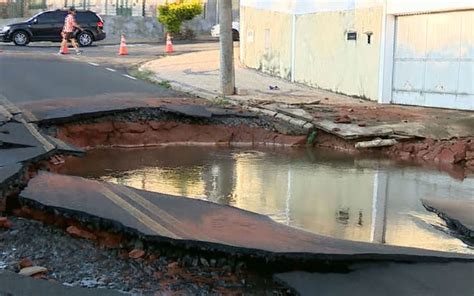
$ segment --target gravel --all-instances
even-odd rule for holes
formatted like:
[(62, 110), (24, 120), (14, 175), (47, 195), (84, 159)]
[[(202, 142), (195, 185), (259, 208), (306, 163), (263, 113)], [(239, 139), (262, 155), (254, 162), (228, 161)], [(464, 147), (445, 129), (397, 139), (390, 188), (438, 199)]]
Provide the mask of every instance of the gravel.
[[(104, 288), (117, 290), (131, 295), (165, 295), (177, 293), (181, 295), (219, 295), (228, 293), (250, 295), (287, 295), (286, 291), (272, 282), (271, 275), (263, 275), (249, 271), (242, 273), (240, 269), (245, 268), (244, 264), (240, 264), (238, 273), (233, 273), (222, 259), (208, 259), (186, 255), (181, 258), (167, 258), (158, 254), (146, 254), (143, 258), (135, 259), (128, 259), (127, 253), (133, 249), (133, 245), (128, 249), (110, 249), (102, 248), (90, 241), (82, 239), (74, 238), (61, 229), (35, 221), (14, 217), (7, 217), (13, 223), (13, 227), (8, 230), (0, 229), (0, 268), (19, 273), (19, 263), (21, 259), (26, 258), (32, 261), (33, 265), (46, 267), (49, 271), (43, 275), (43, 279), (69, 286), (76, 286), (92, 288)], [(134, 246), (141, 247), (143, 242), (137, 241)], [(215, 265), (221, 267), (211, 267)]]

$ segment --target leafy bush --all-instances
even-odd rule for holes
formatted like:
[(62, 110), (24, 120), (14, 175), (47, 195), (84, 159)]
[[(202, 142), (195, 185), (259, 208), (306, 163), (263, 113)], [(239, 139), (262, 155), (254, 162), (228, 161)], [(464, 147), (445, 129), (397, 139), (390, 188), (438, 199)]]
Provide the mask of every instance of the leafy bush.
[(173, 3), (167, 3), (158, 6), (158, 21), (164, 25), (167, 31), (173, 34), (178, 34), (180, 31), (182, 23), (185, 21), (193, 19), (196, 16), (201, 14), (203, 10), (202, 3), (198, 0), (179, 0)]

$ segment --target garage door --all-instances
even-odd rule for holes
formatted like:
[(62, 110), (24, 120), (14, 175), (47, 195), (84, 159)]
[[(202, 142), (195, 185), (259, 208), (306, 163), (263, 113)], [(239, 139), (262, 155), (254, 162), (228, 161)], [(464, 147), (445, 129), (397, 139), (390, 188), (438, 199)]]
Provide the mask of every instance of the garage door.
[(474, 10), (456, 12), (401, 16), (397, 16), (392, 98), (393, 103), (424, 106), (474, 110)]

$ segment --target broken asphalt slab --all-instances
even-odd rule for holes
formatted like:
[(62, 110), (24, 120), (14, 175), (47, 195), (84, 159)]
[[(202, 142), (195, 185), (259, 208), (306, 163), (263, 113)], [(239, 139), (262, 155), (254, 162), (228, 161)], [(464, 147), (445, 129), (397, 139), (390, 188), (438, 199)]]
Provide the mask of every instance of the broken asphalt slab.
[(43, 280), (36, 279), (26, 276), (19, 275), (8, 271), (0, 270), (0, 295), (10, 296), (34, 296), (38, 295), (73, 296), (96, 296), (106, 296), (125, 295), (114, 290), (71, 287), (61, 285), (57, 283), (53, 283)]
[(35, 147), (42, 147), (46, 150), (53, 148), (51, 144), (41, 135), (37, 131), (33, 125), (29, 123), (13, 122), (9, 122), (0, 127), (0, 144), (1, 142), (13, 145)]
[(45, 136), (49, 142), (51, 142), (55, 147), (57, 152), (59, 153), (77, 156), (82, 156), (85, 154), (85, 150), (78, 148), (63, 141), (57, 138), (50, 136)]
[(25, 147), (27, 148), (22, 148), (0, 149), (0, 166), (7, 166), (19, 163), (30, 162), (43, 159), (48, 157), (51, 153), (43, 148), (41, 147)]
[(171, 113), (188, 116), (190, 117), (205, 118), (211, 118), (213, 113), (209, 111), (205, 106), (199, 105), (173, 105), (169, 104), (171, 105), (165, 105), (161, 107), (161, 111), (162, 110), (166, 112)]
[(10, 112), (8, 112), (6, 108), (4, 106), (0, 105), (0, 125), (6, 122), (10, 121), (13, 116)]
[(442, 199), (426, 198), (421, 200), (424, 207), (428, 210), (437, 214), (444, 220), (445, 220), (448, 225), (456, 230), (461, 234), (471, 239), (474, 239), (474, 199), (468, 200), (454, 200)]
[[(7, 112), (11, 115), (21, 114), (21, 110), (10, 101), (4, 96), (0, 94), (0, 106), (2, 106), (2, 110), (3, 109)], [(4, 114), (6, 114), (5, 112)]]
[(22, 119), (19, 119), (19, 122), (9, 122), (0, 127), (0, 167), (40, 160), (48, 157), (53, 153), (58, 152), (65, 153), (80, 154), (81, 151), (71, 146), (66, 144), (59, 140), (52, 137), (42, 135), (37, 129), (35, 125), (28, 123)]
[(9, 165), (0, 167), (0, 187), (1, 189), (3, 185), (8, 183), (14, 179), (16, 179), (21, 173), (24, 167), (20, 164), (11, 164), (13, 165)]
[[(22, 114), (18, 114), (11, 118), (11, 121), (0, 124), (0, 186), (5, 186), (22, 171), (24, 163), (41, 160), (47, 158), (56, 152), (69, 154), (82, 155), (83, 151), (65, 143), (60, 140), (50, 136), (46, 136), (40, 133), (35, 125), (24, 120)], [(5, 105), (9, 101), (3, 101)]]
[(189, 117), (204, 118), (209, 118), (217, 116), (226, 116), (249, 117), (256, 117), (256, 114), (248, 112), (239, 112), (235, 110), (231, 109), (222, 108), (216, 107), (211, 107), (203, 105), (189, 104), (182, 104), (178, 105), (174, 104), (168, 104), (160, 107), (161, 110), (166, 112)]
[[(86, 97), (79, 99), (61, 100), (53, 99), (34, 102), (23, 103), (19, 105), (22, 109), (27, 111), (34, 115), (34, 122), (58, 121), (66, 119), (71, 119), (77, 117), (85, 117), (88, 115), (97, 115), (113, 113), (123, 111), (135, 110), (141, 108), (155, 108), (160, 106), (167, 98), (157, 99), (136, 95), (138, 94), (128, 94), (114, 95), (114, 99), (107, 96)], [(168, 98), (170, 99), (178, 99), (176, 98)]]
[[(138, 97), (133, 94), (123, 94), (112, 98), (101, 96), (84, 98), (73, 100), (46, 100), (35, 102), (21, 104), (24, 113), (31, 114), (30, 121), (42, 123), (68, 121), (76, 119), (82, 119), (94, 116), (94, 117), (122, 112), (134, 111), (142, 109), (159, 109), (165, 112), (189, 117), (202, 118), (209, 118), (213, 116), (255, 117), (256, 115), (252, 113), (224, 108), (212, 107), (201, 105), (206, 102), (199, 99), (179, 98), (162, 98)], [(171, 102), (177, 102), (172, 105)]]
[[(17, 147), (2, 149), (0, 149), (0, 167), (8, 166), (20, 163), (32, 162), (41, 160), (47, 158), (51, 156), (55, 153), (61, 153), (80, 156), (84, 154), (83, 150), (74, 147), (74, 146), (63, 143), (62, 141), (52, 137), (46, 136), (47, 140), (49, 144), (47, 149), (43, 146), (37, 147)], [(0, 182), (1, 185), (1, 179)]]
[(307, 122), (312, 122), (314, 118), (313, 117), (313, 116), (303, 109), (299, 108), (290, 108), (279, 107), (275, 108), (275, 111), (282, 113), (282, 114), (290, 116), (298, 119), (303, 120)]
[(141, 236), (151, 241), (162, 241), (200, 249), (265, 256), (276, 255), (280, 257), (322, 260), (371, 260), (430, 261), (474, 260), (474, 256), (464, 254), (448, 253), (335, 239), (314, 234), (280, 224), (263, 215), (205, 201), (144, 191), (124, 186), (77, 177), (54, 174), (41, 171), (37, 176), (30, 181), (26, 189), (20, 193), (19, 201), (24, 206), (74, 219), (100, 229)]
[(348, 117), (348, 122), (342, 124), (334, 121), (340, 112), (336, 106), (324, 105), (313, 105), (306, 106), (302, 105), (277, 103), (269, 101), (269, 104), (250, 104), (260, 108), (261, 112), (265, 114), (269, 113), (273, 116), (280, 114), (304, 121), (313, 123), (316, 128), (320, 129), (346, 140), (351, 140), (363, 138), (379, 137), (408, 138), (430, 138), (438, 140), (445, 140), (454, 138), (471, 137), (474, 126), (474, 116), (472, 113), (453, 110), (444, 110), (422, 109), (428, 111), (419, 114), (415, 113), (413, 121), (404, 121), (391, 119), (390, 112), (385, 117), (374, 112), (373, 116), (377, 116), (377, 121), (357, 120), (358, 116), (357, 111), (352, 115)]
[(429, 138), (437, 140), (446, 140), (456, 138), (471, 137), (473, 134), (474, 120), (474, 116), (466, 116), (459, 120), (435, 120), (437, 119), (423, 121), (405, 122), (396, 123), (390, 122), (381, 122), (377, 124), (369, 124), (366, 126), (360, 126), (356, 123), (343, 124), (337, 123), (330, 119), (314, 120), (312, 123), (318, 128), (347, 140), (354, 139), (372, 137), (385, 137), (402, 136), (408, 138)]
[(319, 121), (313, 121), (313, 123), (316, 127), (346, 140), (353, 140), (362, 138), (383, 137), (388, 137), (397, 135), (415, 137), (423, 137), (423, 134), (418, 130), (423, 127), (419, 124), (404, 125), (398, 124), (384, 124), (373, 126), (362, 127), (352, 123), (348, 124), (341, 124), (328, 120), (321, 120)]
[(242, 111), (238, 111), (233, 109), (224, 108), (212, 107), (207, 107), (207, 110), (212, 113), (212, 116), (233, 116), (242, 117), (253, 118), (258, 116), (255, 113)]
[(414, 264), (392, 263), (360, 264), (355, 265), (349, 273), (311, 273), (298, 271), (273, 275), (276, 281), (302, 296), (316, 295), (323, 296), (328, 295), (332, 296), (343, 295), (380, 296), (418, 295), (443, 296), (447, 295), (466, 296), (474, 296), (474, 287), (473, 283), (474, 273), (474, 263), (418, 263)]

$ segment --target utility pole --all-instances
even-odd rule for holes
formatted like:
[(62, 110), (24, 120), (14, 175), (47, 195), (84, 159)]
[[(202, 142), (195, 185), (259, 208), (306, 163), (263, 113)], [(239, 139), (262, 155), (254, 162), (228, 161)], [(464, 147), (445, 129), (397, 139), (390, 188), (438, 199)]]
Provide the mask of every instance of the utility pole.
[(220, 80), (222, 95), (233, 95), (235, 92), (235, 77), (234, 66), (233, 49), (232, 26), (232, 0), (219, 0), (220, 32)]

